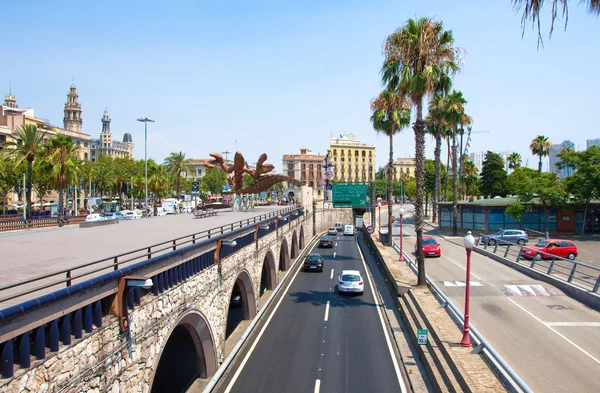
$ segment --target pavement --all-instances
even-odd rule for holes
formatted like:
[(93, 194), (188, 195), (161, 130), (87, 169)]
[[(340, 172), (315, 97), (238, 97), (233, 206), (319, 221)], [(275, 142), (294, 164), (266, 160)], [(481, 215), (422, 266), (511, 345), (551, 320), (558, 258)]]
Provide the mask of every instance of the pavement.
[[(566, 296), (558, 289), (544, 282), (538, 281), (480, 254), (472, 253), (471, 266), (471, 322), (505, 360), (535, 392), (598, 392), (598, 376), (600, 370), (600, 313)], [(442, 290), (459, 309), (464, 310), (466, 256), (461, 237), (439, 236), (435, 230), (425, 230), (436, 238), (442, 247), (442, 258), (426, 258), (426, 273)], [(403, 242), (405, 251), (412, 255), (416, 239), (412, 223), (405, 219)], [(394, 233), (399, 241), (399, 228), (395, 227)], [(382, 225), (387, 222), (387, 216), (382, 214)]]
[[(177, 238), (250, 218), (284, 208), (284, 206), (262, 206), (246, 212), (233, 212), (228, 209), (219, 210), (216, 216), (195, 219), (191, 213), (166, 216), (135, 220), (124, 220), (115, 225), (110, 225), (87, 228), (80, 228), (76, 225), (70, 226), (4, 233), (0, 233), (0, 248), (2, 255), (0, 262), (0, 298), (16, 292), (16, 289), (2, 289), (2, 286), (50, 273), (71, 268), (75, 266), (114, 256)], [(60, 288), (66, 285), (53, 286), (26, 296), (6, 301), (0, 302), (0, 309)], [(106, 270), (97, 272), (98, 275), (110, 271), (110, 261)], [(19, 289), (34, 288), (32, 284), (26, 284)], [(79, 270), (80, 274), (93, 268)], [(48, 279), (41, 283), (51, 283)]]
[[(385, 284), (377, 268), (371, 268), (375, 284), (367, 275), (367, 266), (363, 263), (354, 237), (338, 236), (333, 249), (316, 250), (325, 257), (324, 273), (297, 271), (250, 349), (236, 360), (231, 371), (218, 383), (217, 392), (357, 392), (405, 392), (407, 385), (407, 377), (396, 349), (391, 343), (389, 329), (382, 319), (382, 313), (386, 311), (378, 295), (372, 291), (373, 286), (385, 288)], [(340, 295), (336, 289), (337, 277), (342, 269), (359, 270), (364, 275), (365, 290), (362, 296)], [(417, 385), (423, 388), (417, 391), (429, 391), (422, 385)]]

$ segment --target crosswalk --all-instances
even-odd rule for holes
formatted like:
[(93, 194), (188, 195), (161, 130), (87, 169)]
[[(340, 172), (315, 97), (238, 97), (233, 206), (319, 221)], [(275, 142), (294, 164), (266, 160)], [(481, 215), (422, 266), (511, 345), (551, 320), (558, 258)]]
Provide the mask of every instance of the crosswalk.
[[(444, 286), (449, 287), (466, 287), (466, 283), (463, 281), (444, 281)], [(482, 282), (476, 281), (471, 281), (470, 284), (471, 287), (483, 286)]]
[(507, 296), (565, 296), (562, 292), (556, 289), (552, 288), (546, 288), (541, 285), (503, 285), (501, 291)]

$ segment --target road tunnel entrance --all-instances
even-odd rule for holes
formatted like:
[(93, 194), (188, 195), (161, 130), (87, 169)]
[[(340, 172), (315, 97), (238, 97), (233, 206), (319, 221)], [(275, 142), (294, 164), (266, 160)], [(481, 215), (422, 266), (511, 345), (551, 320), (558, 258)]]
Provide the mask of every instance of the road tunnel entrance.
[(250, 277), (246, 271), (242, 271), (238, 276), (232, 288), (229, 303), (226, 328), (226, 338), (228, 338), (242, 320), (251, 319), (256, 315), (256, 302)]
[(262, 297), (266, 290), (273, 290), (276, 285), (276, 272), (274, 258), (272, 252), (268, 251), (263, 261), (261, 276), (260, 289), (260, 296)]

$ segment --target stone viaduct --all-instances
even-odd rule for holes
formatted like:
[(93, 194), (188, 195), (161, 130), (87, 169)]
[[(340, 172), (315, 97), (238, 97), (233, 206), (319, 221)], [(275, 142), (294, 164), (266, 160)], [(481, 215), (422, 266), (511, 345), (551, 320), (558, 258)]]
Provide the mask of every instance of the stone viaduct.
[[(320, 209), (313, 205), (310, 190), (302, 188), (303, 206), (290, 210), (285, 215), (268, 219), (196, 242), (187, 246), (33, 300), (0, 311), (0, 391), (9, 393), (30, 392), (182, 392), (198, 378), (204, 379), (212, 377), (226, 356), (225, 345), (232, 313), (237, 312), (241, 319), (253, 319), (259, 309), (259, 299), (265, 291), (275, 288), (284, 271), (293, 268), (298, 257), (316, 237), (337, 221), (350, 223), (353, 219), (352, 209)], [(151, 287), (130, 286), (149, 278), (153, 280)], [(241, 298), (239, 308), (232, 309), (232, 294)]]

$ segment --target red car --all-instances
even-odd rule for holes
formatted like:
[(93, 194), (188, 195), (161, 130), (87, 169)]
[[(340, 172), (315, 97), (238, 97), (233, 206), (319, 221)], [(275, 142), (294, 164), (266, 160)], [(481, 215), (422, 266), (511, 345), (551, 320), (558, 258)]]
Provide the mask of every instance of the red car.
[(428, 236), (424, 236), (423, 239), (423, 252), (425, 257), (441, 257), (441, 248), (439, 243), (432, 237)]
[(554, 257), (558, 257), (567, 258), (573, 261), (578, 255), (578, 251), (576, 245), (570, 241), (559, 239), (545, 239), (540, 241), (534, 246), (530, 246), (522, 248), (522, 256), (527, 259), (534, 259), (538, 260), (545, 259), (551, 259)]

